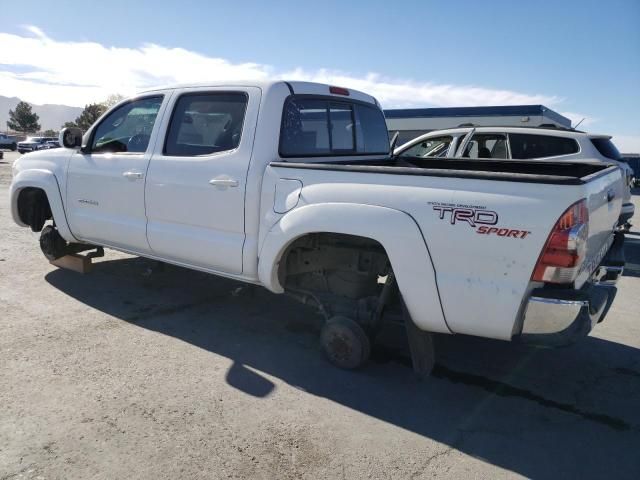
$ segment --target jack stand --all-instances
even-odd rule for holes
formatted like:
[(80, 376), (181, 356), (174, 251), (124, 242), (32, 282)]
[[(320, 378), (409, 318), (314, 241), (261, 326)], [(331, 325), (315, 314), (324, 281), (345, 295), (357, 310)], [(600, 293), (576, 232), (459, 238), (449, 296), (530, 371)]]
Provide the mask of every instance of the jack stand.
[(89, 273), (92, 269), (92, 259), (102, 257), (104, 256), (104, 251), (103, 247), (97, 247), (96, 250), (83, 255), (79, 253), (71, 253), (50, 262), (52, 265), (84, 274)]

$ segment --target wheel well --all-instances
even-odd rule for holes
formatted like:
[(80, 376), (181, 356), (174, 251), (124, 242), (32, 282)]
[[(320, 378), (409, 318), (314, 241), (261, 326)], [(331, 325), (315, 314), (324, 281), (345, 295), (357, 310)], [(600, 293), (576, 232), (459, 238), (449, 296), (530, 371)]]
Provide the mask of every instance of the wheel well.
[(53, 218), (49, 202), (45, 191), (42, 188), (28, 187), (21, 190), (18, 196), (17, 205), (19, 218), (24, 224), (29, 225), (34, 232), (38, 232), (42, 230), (46, 221)]
[(305, 303), (311, 299), (324, 310), (325, 315), (343, 314), (352, 318), (369, 317), (375, 308), (386, 278), (391, 272), (391, 266), (386, 251), (380, 243), (373, 239), (351, 235), (332, 233), (312, 233), (301, 237), (292, 242), (284, 253), (280, 261), (278, 274), (280, 283), (287, 292), (304, 296)]

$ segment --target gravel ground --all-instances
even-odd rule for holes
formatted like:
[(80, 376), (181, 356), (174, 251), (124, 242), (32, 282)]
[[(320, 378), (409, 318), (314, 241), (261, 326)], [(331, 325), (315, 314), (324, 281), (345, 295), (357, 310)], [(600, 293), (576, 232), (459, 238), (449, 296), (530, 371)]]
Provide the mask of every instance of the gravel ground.
[(320, 323), (313, 313), (283, 297), (253, 287), (241, 289), (238, 283), (110, 251), (85, 276), (51, 267), (38, 250), (38, 235), (12, 224), (7, 199), (11, 163), (18, 155), (6, 151), (0, 172), (0, 479), (225, 478), (279, 479), (300, 478), (524, 478), (640, 478), (640, 231), (628, 235), (627, 254), (630, 263), (608, 319), (578, 346), (556, 350), (534, 350), (506, 343), (459, 336), (437, 338), (439, 363), (431, 380), (417, 382), (402, 356), (388, 349), (377, 348), (370, 366), (358, 372), (338, 371), (323, 360), (316, 340)]

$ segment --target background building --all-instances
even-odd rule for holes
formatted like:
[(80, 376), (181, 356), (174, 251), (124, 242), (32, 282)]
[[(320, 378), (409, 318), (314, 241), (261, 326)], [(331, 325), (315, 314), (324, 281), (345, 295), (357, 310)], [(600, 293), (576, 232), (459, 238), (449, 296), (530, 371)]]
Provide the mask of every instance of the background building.
[(530, 126), (551, 125), (564, 128), (571, 128), (571, 120), (552, 110), (542, 105), (520, 105), (516, 106), (493, 106), (407, 109), (392, 109), (384, 111), (387, 122), (387, 126), (392, 135), (396, 132), (401, 132), (397, 144), (399, 145), (422, 134), (433, 130), (463, 126)]

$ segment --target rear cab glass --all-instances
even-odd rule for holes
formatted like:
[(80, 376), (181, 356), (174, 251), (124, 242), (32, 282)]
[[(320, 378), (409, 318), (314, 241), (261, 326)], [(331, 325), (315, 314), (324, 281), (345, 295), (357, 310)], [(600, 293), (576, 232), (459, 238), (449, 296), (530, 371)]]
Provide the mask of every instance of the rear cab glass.
[(281, 157), (302, 157), (360, 155), (388, 155), (390, 149), (388, 132), (382, 111), (375, 105), (353, 100), (336, 99), (335, 97), (322, 97), (303, 95), (294, 95), (287, 98), (284, 105), (280, 135), (279, 152)]

